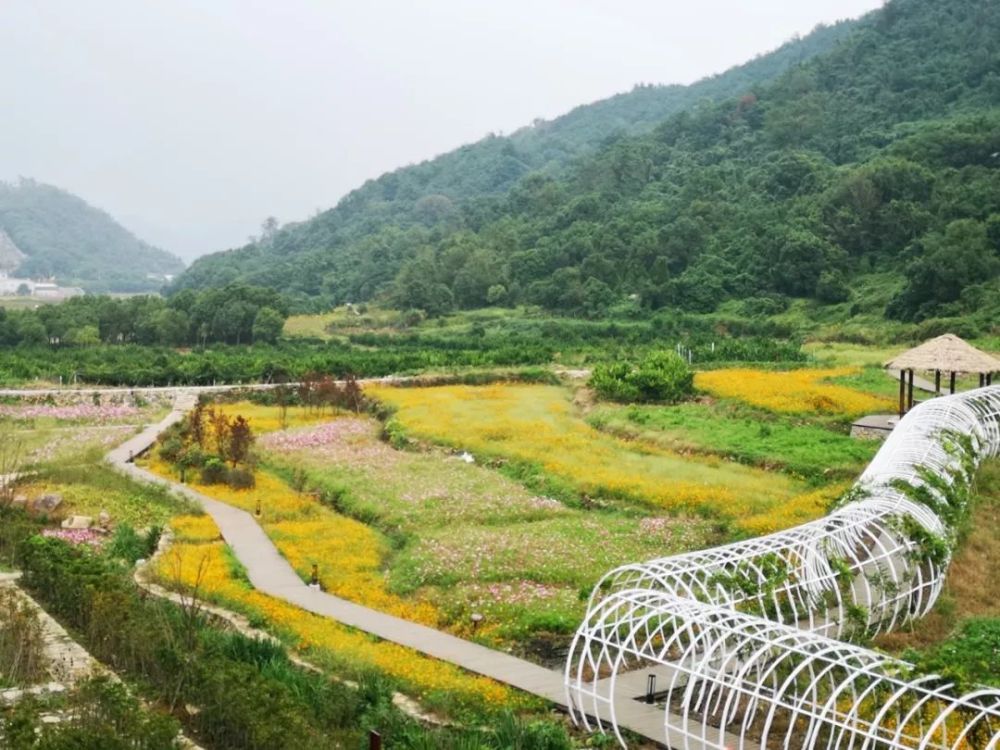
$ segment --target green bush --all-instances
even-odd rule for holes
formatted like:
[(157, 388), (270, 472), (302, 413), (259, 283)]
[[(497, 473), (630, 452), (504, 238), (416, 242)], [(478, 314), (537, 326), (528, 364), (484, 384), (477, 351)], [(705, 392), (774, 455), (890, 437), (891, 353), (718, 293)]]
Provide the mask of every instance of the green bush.
[(106, 553), (111, 556), (134, 564), (137, 560), (145, 558), (149, 555), (150, 550), (147, 544), (148, 540), (139, 535), (132, 527), (126, 524), (121, 524), (116, 529), (106, 549)]
[(232, 489), (252, 489), (255, 485), (255, 478), (253, 472), (245, 468), (230, 468), (226, 473), (226, 482)]
[(221, 484), (226, 483), (228, 479), (229, 471), (225, 463), (217, 457), (210, 457), (205, 462), (201, 470), (201, 483), (206, 485)]
[(683, 359), (674, 352), (651, 352), (638, 362), (621, 361), (596, 365), (589, 383), (602, 399), (624, 402), (655, 402), (676, 403), (693, 394), (693, 373)]
[(1000, 661), (997, 657), (1000, 652), (1000, 618), (985, 617), (967, 620), (954, 635), (944, 642), (934, 647), (927, 653), (908, 652), (904, 657), (915, 663), (922, 672), (940, 674), (949, 680), (955, 681), (964, 691), (978, 684), (1000, 686)]
[(64, 721), (51, 724), (40, 719), (46, 711), (46, 705), (29, 700), (21, 703), (0, 727), (0, 746), (13, 750), (81, 750), (85, 748), (100, 748), (104, 750), (173, 750), (177, 748), (178, 723), (171, 717), (143, 708), (137, 699), (129, 695), (125, 687), (105, 677), (95, 677), (79, 685), (69, 697), (63, 713)]

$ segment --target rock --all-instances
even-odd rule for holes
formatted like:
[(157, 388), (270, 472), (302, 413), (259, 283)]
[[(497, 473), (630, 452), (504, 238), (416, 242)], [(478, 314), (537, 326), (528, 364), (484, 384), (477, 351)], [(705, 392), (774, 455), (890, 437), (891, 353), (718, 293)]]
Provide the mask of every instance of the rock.
[(40, 515), (42, 514), (49, 515), (53, 513), (62, 503), (63, 499), (61, 494), (55, 493), (47, 493), (34, 499), (30, 506), (33, 513)]
[(93, 521), (92, 517), (86, 516), (71, 516), (62, 521), (61, 527), (67, 529), (87, 529), (91, 528)]
[(17, 494), (19, 495), (14, 496), (11, 507), (17, 509), (23, 509), (27, 507), (28, 500), (26, 496), (22, 494)]
[(111, 518), (110, 514), (107, 511), (103, 510), (99, 514), (98, 519), (98, 523), (99, 527), (106, 530), (110, 528)]

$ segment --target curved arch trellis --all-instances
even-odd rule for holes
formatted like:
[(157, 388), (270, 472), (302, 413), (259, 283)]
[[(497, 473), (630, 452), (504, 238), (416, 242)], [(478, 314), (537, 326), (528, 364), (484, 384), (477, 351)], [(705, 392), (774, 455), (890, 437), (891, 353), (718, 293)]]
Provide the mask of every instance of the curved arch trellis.
[(984, 689), (962, 696), (956, 686), (937, 676), (915, 676), (907, 663), (846, 642), (856, 635), (886, 632), (927, 613), (940, 593), (951, 554), (957, 520), (962, 517), (977, 467), (984, 458), (1000, 455), (1000, 386), (925, 401), (901, 420), (838, 509), (822, 519), (779, 533), (706, 550), (624, 566), (608, 573), (593, 590), (585, 619), (574, 637), (566, 665), (567, 698), (573, 718), (587, 727), (609, 724), (620, 741), (615, 704), (637, 694), (635, 677), (656, 676), (659, 701), (664, 704), (665, 737), (686, 748), (752, 747), (901, 749), (906, 748), (1000, 748), (1000, 690)]

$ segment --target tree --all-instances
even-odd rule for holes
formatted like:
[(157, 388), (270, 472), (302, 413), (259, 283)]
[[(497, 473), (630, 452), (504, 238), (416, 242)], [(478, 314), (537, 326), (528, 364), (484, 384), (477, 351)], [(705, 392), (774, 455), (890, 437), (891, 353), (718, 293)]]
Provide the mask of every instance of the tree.
[(100, 338), (98, 328), (92, 325), (88, 325), (79, 328), (71, 329), (66, 336), (66, 343), (75, 346), (94, 346), (100, 344)]
[(22, 283), (17, 287), (16, 294), (19, 296), (31, 296), (31, 289), (27, 283)]
[(227, 447), (229, 442), (231, 425), (228, 417), (221, 409), (217, 410), (210, 406), (206, 411), (207, 418), (212, 430), (217, 455), (221, 458), (227, 457)]
[(284, 317), (277, 311), (269, 307), (262, 307), (257, 312), (252, 325), (252, 338), (254, 343), (273, 343), (277, 341), (283, 331), (284, 323)]
[(0, 431), (0, 509), (8, 507), (14, 498), (14, 492), (23, 463), (24, 455), (24, 447), (23, 442), (14, 431)]
[(829, 263), (828, 259), (832, 253), (831, 245), (807, 230), (791, 229), (784, 234), (773, 254), (772, 271), (773, 284), (778, 291), (795, 296), (811, 296), (816, 289), (820, 276), (828, 267)]
[(157, 342), (169, 346), (181, 346), (189, 342), (189, 332), (190, 326), (187, 314), (182, 309), (168, 309), (156, 311), (151, 317), (151, 324)]
[(239, 464), (247, 461), (254, 438), (249, 422), (242, 415), (237, 415), (229, 427), (227, 444), (228, 452), (228, 459), (233, 469)]
[(601, 398), (623, 402), (677, 402), (693, 394), (693, 374), (683, 359), (674, 352), (653, 351), (639, 362), (621, 361), (599, 364), (594, 369), (589, 383)]
[(887, 315), (905, 320), (921, 320), (935, 313), (941, 305), (958, 301), (967, 288), (988, 282), (1000, 276), (1000, 254), (990, 241), (986, 224), (970, 219), (962, 219), (950, 223), (944, 231), (929, 234), (914, 246), (915, 259), (906, 267), (907, 286), (888, 304)]
[(838, 270), (822, 271), (817, 283), (815, 294), (816, 298), (820, 301), (829, 304), (844, 302), (850, 298), (850, 290), (842, 273)]
[(31, 315), (23, 315), (19, 318), (16, 328), (16, 335), (19, 342), (26, 345), (36, 345), (48, 343), (49, 339), (44, 325), (38, 317)]

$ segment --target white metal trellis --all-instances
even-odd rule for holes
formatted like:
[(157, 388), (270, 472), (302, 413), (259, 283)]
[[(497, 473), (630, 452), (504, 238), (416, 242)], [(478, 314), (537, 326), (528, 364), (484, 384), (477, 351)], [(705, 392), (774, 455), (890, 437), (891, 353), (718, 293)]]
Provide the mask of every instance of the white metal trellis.
[(951, 516), (982, 459), (1000, 455), (1000, 387), (995, 386), (923, 402), (903, 418), (859, 479), (846, 504), (824, 518), (779, 533), (715, 548), (621, 567), (608, 573), (593, 590), (585, 619), (575, 635), (566, 664), (567, 697), (574, 720), (588, 727), (609, 724), (620, 741), (615, 705), (635, 695), (633, 675), (650, 673), (660, 677), (666, 736), (683, 738), (683, 748), (730, 748), (734, 732), (741, 747), (925, 749), (1000, 748), (1000, 690), (983, 689), (964, 696), (941, 677), (910, 675), (910, 665), (837, 639), (888, 631), (928, 612), (940, 593), (950, 556), (948, 548), (932, 541), (949, 538)]

